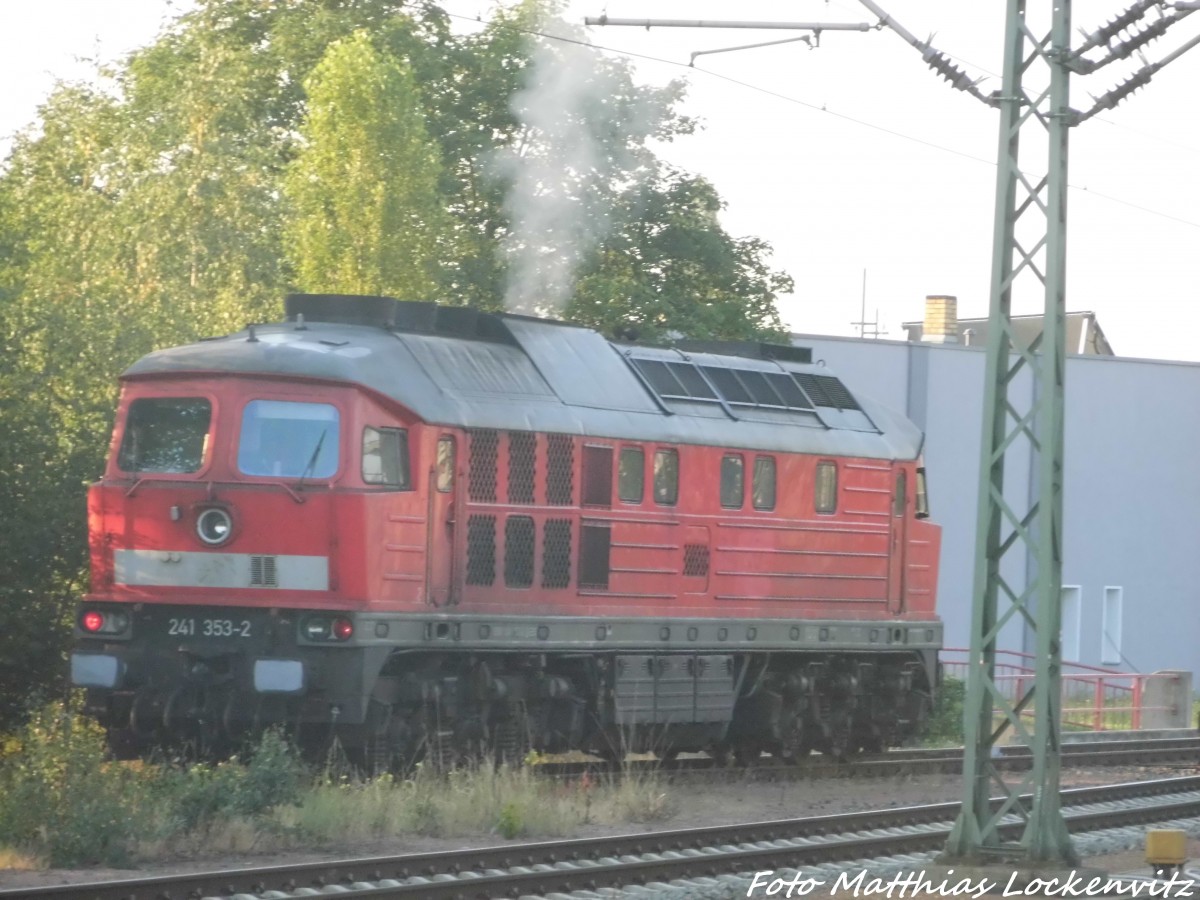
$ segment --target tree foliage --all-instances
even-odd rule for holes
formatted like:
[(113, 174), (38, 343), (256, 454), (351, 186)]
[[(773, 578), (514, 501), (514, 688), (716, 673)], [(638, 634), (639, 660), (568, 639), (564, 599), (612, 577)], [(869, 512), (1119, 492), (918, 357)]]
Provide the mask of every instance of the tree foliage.
[[(548, 306), (550, 286), (567, 286), (566, 316), (605, 330), (634, 325), (646, 336), (769, 337), (780, 328), (774, 297), (791, 288), (788, 277), (770, 268), (765, 243), (729, 236), (719, 223), (720, 197), (706, 181), (664, 165), (649, 145), (690, 133), (695, 124), (677, 112), (682, 86), (639, 87), (627, 62), (530, 34), (561, 30), (538, 0), (501, 10), (473, 34), (457, 34), (441, 8), (393, 0), (201, 0), (156, 40), (89, 84), (59, 85), (0, 169), (0, 467), (0, 671), (0, 728), (12, 721), (33, 685), (51, 686), (62, 672), (70, 606), (83, 584), (85, 487), (102, 469), (120, 371), (147, 351), (278, 317), (280, 297), (290, 289), (387, 292), (502, 310), (512, 271), (569, 256), (571, 271), (532, 288), (532, 304)], [(560, 239), (582, 220), (604, 225), (565, 248)], [(531, 219), (552, 198), (561, 218)]]
[(447, 256), (448, 219), (438, 190), (441, 167), (437, 149), (428, 136), (411, 67), (388, 54), (375, 50), (368, 35), (361, 30), (349, 38), (333, 43), (305, 83), (309, 106), (300, 131), (305, 142), (285, 175), (285, 190), (293, 206), (285, 226), (296, 283), (305, 291), (320, 293), (386, 294), (409, 299), (435, 298), (438, 258)]

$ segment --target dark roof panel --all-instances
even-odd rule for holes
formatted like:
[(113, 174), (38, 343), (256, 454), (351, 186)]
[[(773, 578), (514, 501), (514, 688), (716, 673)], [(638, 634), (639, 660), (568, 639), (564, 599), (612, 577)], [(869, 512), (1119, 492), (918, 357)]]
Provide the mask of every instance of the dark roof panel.
[[(306, 378), (359, 384), (394, 401), (425, 421), (455, 427), (525, 430), (668, 443), (678, 442), (786, 452), (910, 459), (919, 454), (923, 436), (909, 420), (864, 398), (853, 398), (827, 369), (788, 361), (681, 352), (673, 349), (615, 345), (589, 329), (522, 317), (479, 314), (470, 322), (440, 316), (437, 332), (413, 332), (328, 322), (255, 326), (254, 331), (154, 353), (135, 363), (123, 376), (130, 379), (175, 373), (195, 373)], [(809, 407), (796, 385), (805, 376), (817, 377), (830, 404)], [(451, 326), (476, 336), (468, 338), (446, 334)], [(662, 386), (676, 384), (677, 396), (667, 395)], [(715, 397), (714, 385), (727, 399)]]

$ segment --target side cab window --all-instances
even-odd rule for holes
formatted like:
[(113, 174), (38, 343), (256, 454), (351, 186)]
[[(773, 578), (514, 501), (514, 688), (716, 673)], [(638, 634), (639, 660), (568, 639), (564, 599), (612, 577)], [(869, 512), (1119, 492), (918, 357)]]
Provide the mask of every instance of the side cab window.
[(407, 433), (405, 429), (365, 427), (363, 431), (362, 448), (362, 478), (365, 483), (400, 490), (411, 489), (410, 465)]

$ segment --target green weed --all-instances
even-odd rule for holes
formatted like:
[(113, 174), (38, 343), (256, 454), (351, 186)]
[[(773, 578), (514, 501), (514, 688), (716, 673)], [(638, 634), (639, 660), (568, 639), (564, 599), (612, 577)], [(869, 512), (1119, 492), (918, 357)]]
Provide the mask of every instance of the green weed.
[(927, 746), (961, 746), (964, 741), (964, 706), (966, 690), (966, 681), (950, 677), (945, 677), (936, 695), (933, 711), (928, 721), (922, 742)]

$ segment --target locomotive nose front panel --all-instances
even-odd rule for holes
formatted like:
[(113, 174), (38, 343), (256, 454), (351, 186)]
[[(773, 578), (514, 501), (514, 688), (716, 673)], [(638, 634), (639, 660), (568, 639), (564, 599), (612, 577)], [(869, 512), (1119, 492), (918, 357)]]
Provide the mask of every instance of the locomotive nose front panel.
[(123, 488), (119, 485), (102, 484), (92, 487), (93, 533), (93, 600), (181, 602), (194, 598), (217, 604), (279, 602), (281, 597), (303, 604), (327, 601), (336, 588), (334, 498), (327, 492), (311, 492), (297, 499), (279, 485), (238, 486), (176, 482)]
[(114, 584), (121, 585), (220, 588), (273, 588), (304, 591), (329, 591), (329, 558), (324, 556), (149, 550), (128, 549), (114, 551)]

